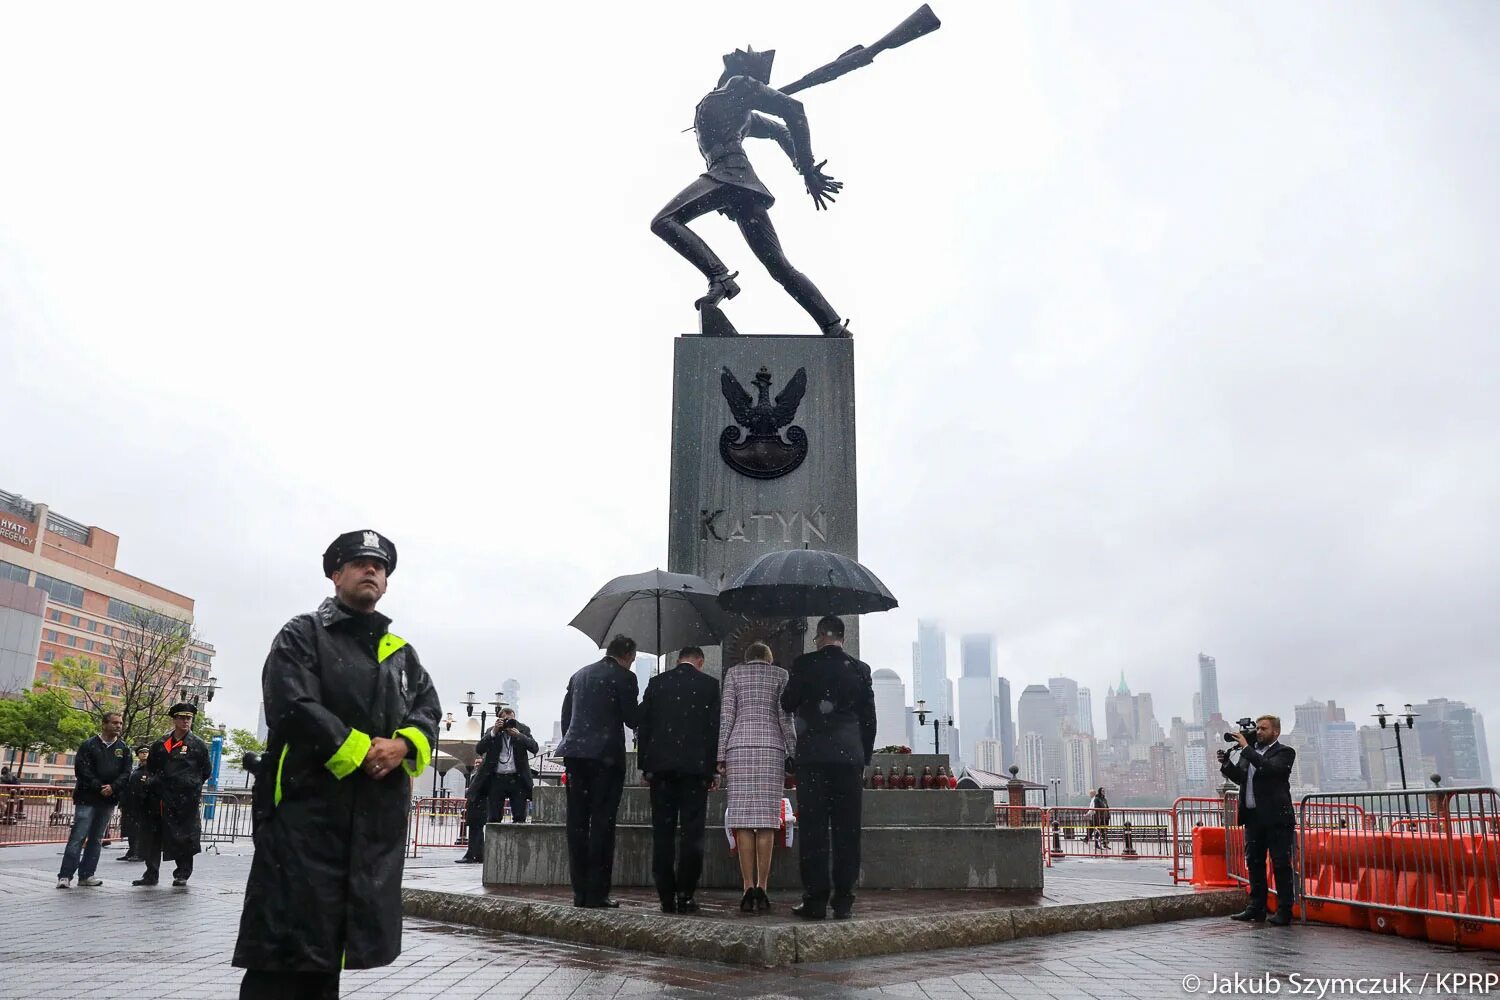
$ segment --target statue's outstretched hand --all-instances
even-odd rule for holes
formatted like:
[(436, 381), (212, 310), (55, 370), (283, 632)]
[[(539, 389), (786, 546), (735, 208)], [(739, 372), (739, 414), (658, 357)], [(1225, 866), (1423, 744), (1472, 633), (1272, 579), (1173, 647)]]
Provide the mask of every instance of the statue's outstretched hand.
[(824, 173), (822, 169), (828, 160), (824, 160), (815, 165), (804, 174), (805, 185), (818, 210), (824, 210), (837, 201), (835, 195), (843, 188), (843, 183)]

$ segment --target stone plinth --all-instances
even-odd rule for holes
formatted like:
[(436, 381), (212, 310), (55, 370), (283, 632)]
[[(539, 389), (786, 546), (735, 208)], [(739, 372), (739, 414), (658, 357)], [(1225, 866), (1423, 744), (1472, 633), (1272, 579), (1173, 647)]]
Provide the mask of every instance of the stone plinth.
[[(811, 336), (681, 337), (675, 343), (668, 569), (701, 576), (717, 587), (724, 587), (759, 556), (772, 551), (808, 546), (858, 558), (853, 340)], [(806, 389), (789, 422), (780, 428), (778, 449), (805, 436), (806, 452), (799, 465), (782, 475), (762, 479), (737, 470), (725, 457), (720, 444), (728, 428), (731, 441), (747, 434), (726, 400), (723, 383), (726, 368), (756, 402), (761, 394), (754, 381), (762, 368), (766, 369), (768, 404), (787, 391), (799, 370), (805, 371)], [(802, 619), (744, 621), (721, 647), (708, 649), (707, 671), (721, 677), (724, 656), (735, 662), (752, 639), (768, 640), (782, 665), (810, 647), (811, 630)], [(846, 618), (846, 649), (858, 656), (857, 617)]]

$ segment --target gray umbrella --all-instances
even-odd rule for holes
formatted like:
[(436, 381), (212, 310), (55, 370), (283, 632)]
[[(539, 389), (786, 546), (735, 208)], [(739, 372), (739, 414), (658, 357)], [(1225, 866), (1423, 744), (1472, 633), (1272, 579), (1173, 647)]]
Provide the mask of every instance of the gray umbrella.
[(831, 552), (804, 548), (771, 552), (760, 557), (735, 579), (719, 596), (720, 605), (728, 611), (769, 616), (810, 616), (830, 614), (858, 614), (890, 610), (897, 606), (897, 600), (874, 573), (855, 560)]
[(732, 627), (730, 617), (717, 603), (718, 592), (707, 581), (692, 575), (669, 573), (656, 569), (648, 572), (618, 577), (603, 586), (570, 623), (603, 647), (614, 634), (624, 634), (635, 639), (639, 650), (656, 655), (688, 645), (717, 645)]

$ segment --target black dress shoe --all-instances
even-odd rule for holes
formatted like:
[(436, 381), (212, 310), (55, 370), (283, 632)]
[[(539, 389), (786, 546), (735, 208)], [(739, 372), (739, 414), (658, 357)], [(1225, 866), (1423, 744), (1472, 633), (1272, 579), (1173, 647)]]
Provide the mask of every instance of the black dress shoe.
[(755, 912), (756, 906), (756, 890), (753, 886), (752, 888), (746, 889), (740, 903), (740, 911), (750, 913)]
[(766, 892), (763, 888), (755, 888), (756, 897), (754, 902), (756, 911), (761, 912), (767, 912), (772, 908)]
[(672, 901), (661, 901), (660, 906), (662, 913), (674, 914), (678, 912), (676, 901)]
[(680, 914), (695, 914), (700, 912), (700, 908), (692, 896), (686, 896), (684, 897), (679, 897), (676, 902), (676, 912)]
[(1293, 922), (1289, 910), (1281, 910), (1269, 916), (1267, 923), (1274, 926), (1288, 926)]
[(127, 854), (119, 857), (115, 860), (123, 862), (128, 862), (141, 863), (144, 859), (133, 857)]
[(846, 920), (852, 918), (853, 913), (852, 906), (847, 907), (832, 907), (832, 917), (837, 920)]
[(598, 908), (616, 909), (620, 907), (620, 903), (616, 900), (606, 896), (604, 899), (598, 901), (593, 905)]
[(1239, 913), (1232, 915), (1230, 919), (1238, 921), (1249, 922), (1264, 922), (1266, 919), (1266, 914), (1263, 910), (1258, 910), (1252, 907), (1248, 907)]
[(149, 878), (140, 878), (142, 879), (133, 880), (131, 884), (133, 886), (155, 886), (159, 883), (157, 879)]
[(808, 920), (824, 920), (826, 917), (826, 907), (815, 907), (806, 901), (793, 907), (791, 913), (797, 917)]

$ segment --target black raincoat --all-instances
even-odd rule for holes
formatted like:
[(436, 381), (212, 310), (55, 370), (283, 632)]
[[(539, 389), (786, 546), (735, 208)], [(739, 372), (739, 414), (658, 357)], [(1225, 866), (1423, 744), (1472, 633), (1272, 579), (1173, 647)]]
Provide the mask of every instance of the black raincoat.
[[(264, 766), (255, 785), (255, 848), (233, 965), (264, 971), (332, 972), (388, 965), (400, 954), (403, 855), (413, 779), (429, 764), (441, 713), (438, 696), (414, 649), (388, 631), (389, 619), (377, 613), (356, 616), (329, 598), (314, 613), (294, 617), (275, 638), (263, 672), (263, 698), (270, 732)], [(404, 737), (413, 748), (403, 765), (377, 781), (359, 767), (373, 737)]]
[(143, 825), (157, 841), (164, 856), (174, 860), (188, 858), (200, 853), (201, 821), (201, 788), (213, 772), (209, 747), (190, 731), (180, 742), (172, 734), (151, 743), (146, 764), (142, 816)]

